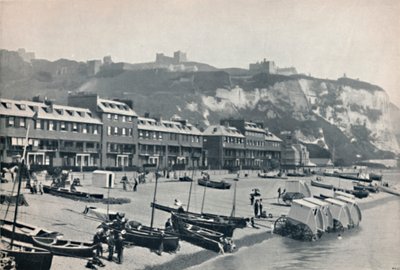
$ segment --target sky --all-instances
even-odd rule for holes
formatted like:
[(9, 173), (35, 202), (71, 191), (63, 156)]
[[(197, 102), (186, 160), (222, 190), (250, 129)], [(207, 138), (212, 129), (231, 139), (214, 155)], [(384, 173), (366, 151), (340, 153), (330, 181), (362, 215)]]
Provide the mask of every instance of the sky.
[(186, 52), (189, 60), (207, 63), (220, 68), (229, 67), (249, 68), (247, 64), (265, 59), (274, 61), (280, 67), (295, 66), (299, 72), (322, 78), (337, 79), (345, 74), (350, 77), (376, 84), (385, 89), (394, 104), (400, 107), (400, 15), (400, 1), (394, 0), (214, 0), (93, 0), (0, 0), (0, 48), (11, 50), (22, 48), (35, 52), (37, 58), (53, 60), (63, 58), (85, 61), (91, 59), (99, 59), (110, 54), (115, 62), (123, 61), (133, 63), (154, 61), (157, 51), (171, 56), (174, 51), (180, 50)]

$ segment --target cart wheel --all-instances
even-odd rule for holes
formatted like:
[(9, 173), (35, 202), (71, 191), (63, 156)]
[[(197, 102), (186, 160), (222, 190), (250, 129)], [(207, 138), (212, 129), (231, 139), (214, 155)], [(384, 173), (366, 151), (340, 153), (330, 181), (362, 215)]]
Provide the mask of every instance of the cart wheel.
[(293, 233), (292, 237), (295, 239), (305, 241), (312, 241), (315, 236), (311, 230), (307, 225), (303, 224), (298, 224), (293, 232)]
[(274, 224), (274, 228), (273, 232), (280, 235), (285, 236), (288, 234), (287, 225), (287, 218), (285, 216), (281, 216), (276, 220)]

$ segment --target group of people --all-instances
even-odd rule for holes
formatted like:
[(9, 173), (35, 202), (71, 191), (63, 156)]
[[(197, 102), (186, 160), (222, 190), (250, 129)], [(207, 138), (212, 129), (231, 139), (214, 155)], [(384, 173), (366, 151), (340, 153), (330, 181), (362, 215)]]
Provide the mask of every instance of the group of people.
[(261, 199), (256, 199), (254, 203), (254, 215), (256, 218), (260, 218), (264, 216), (263, 209), (262, 199), (260, 198)]
[[(128, 176), (123, 176), (121, 180), (121, 181), (123, 185), (123, 190), (126, 191), (128, 190), (128, 185), (130, 185), (129, 181), (127, 177)], [(134, 178), (133, 189), (132, 187), (133, 192), (136, 192), (137, 190), (138, 183), (139, 183), (137, 178)]]
[(96, 233), (93, 238), (93, 242), (95, 245), (95, 256), (98, 258), (103, 256), (103, 243), (107, 243), (107, 247), (108, 255), (107, 260), (112, 261), (114, 257), (114, 253), (118, 254), (117, 255), (117, 263), (120, 264), (123, 262), (123, 252), (124, 246), (123, 246), (125, 230), (124, 231), (127, 221), (123, 213), (117, 213), (115, 219), (113, 220), (111, 225), (106, 224), (99, 229)]

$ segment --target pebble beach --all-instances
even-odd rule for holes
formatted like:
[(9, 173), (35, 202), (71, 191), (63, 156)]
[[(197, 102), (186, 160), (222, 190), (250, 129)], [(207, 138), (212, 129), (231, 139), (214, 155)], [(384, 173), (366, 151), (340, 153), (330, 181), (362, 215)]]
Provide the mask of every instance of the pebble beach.
[[(96, 231), (100, 221), (83, 214), (85, 207), (90, 206), (106, 209), (107, 205), (99, 202), (91, 203), (45, 194), (30, 194), (29, 189), (20, 189), (30, 205), (19, 207), (18, 221), (24, 222), (62, 233), (65, 239), (91, 242)], [(256, 228), (250, 227), (235, 230), (233, 237), (237, 250), (249, 246), (280, 236), (272, 234), (272, 225), (275, 219), (289, 211), (289, 207), (281, 206), (277, 204), (278, 187), (285, 188), (285, 179), (265, 179), (257, 176), (257, 171), (241, 172), (236, 189), (236, 201), (235, 216), (253, 217), (253, 209), (250, 204), (249, 195), (252, 189), (256, 188), (260, 190), (263, 201), (263, 208), (268, 214), (272, 214), (272, 218), (255, 219)], [(180, 250), (175, 253), (164, 253), (160, 255), (145, 248), (134, 246), (129, 246), (124, 249), (124, 260), (122, 264), (107, 261), (104, 256), (102, 260), (106, 265), (103, 269), (137, 269), (184, 269), (201, 264), (220, 256), (228, 256), (209, 251), (180, 240)], [(118, 172), (116, 176), (116, 186), (109, 190), (109, 196), (116, 198), (129, 198), (131, 203), (109, 205), (110, 211), (124, 212), (126, 218), (140, 222), (144, 225), (150, 224), (152, 210), (150, 204), (153, 200), (155, 188), (155, 178), (149, 177), (146, 183), (138, 185), (137, 192), (123, 190), (123, 186), (119, 181), (124, 174), (130, 179), (135, 175), (131, 173)], [(233, 206), (235, 179), (236, 174), (229, 174), (225, 171), (217, 171), (210, 174), (212, 180), (224, 180), (233, 184), (230, 190), (221, 190), (207, 188), (204, 205), (204, 212), (226, 215), (230, 215)], [(176, 179), (160, 177), (158, 183), (156, 202), (164, 205), (173, 206), (175, 198), (180, 200), (186, 209), (189, 195), (190, 182), (182, 182)], [(356, 199), (361, 209), (373, 207), (391, 200), (398, 200), (398, 197), (383, 192), (371, 193), (369, 197), (362, 199)], [(84, 259), (54, 256), (52, 265), (52, 269), (84, 269), (87, 261)], [(93, 187), (90, 172), (83, 175), (77, 173), (71, 177), (80, 177), (82, 186), (76, 188), (80, 191), (86, 191), (94, 193), (103, 193), (107, 198), (108, 194), (107, 188)], [(204, 189), (194, 181), (192, 187), (192, 193), (190, 201), (190, 211), (200, 213)], [(310, 186), (310, 179), (316, 179), (316, 175), (308, 177), (289, 177), (289, 179), (301, 179), (308, 183), (313, 195), (322, 194), (332, 196), (331, 191)], [(352, 181), (331, 177), (322, 177), (324, 182), (345, 188), (352, 189)], [(162, 228), (170, 214), (155, 209), (154, 226)], [(7, 194), (12, 190), (13, 182), (1, 184), (1, 194)], [(10, 207), (6, 218), (12, 220), (14, 207)], [(7, 206), (1, 204), (1, 219), (5, 215)], [(390, 184), (392, 188), (400, 190), (399, 182)], [(51, 184), (38, 176), (45, 186)], [(200, 172), (195, 172), (194, 179), (200, 178)]]

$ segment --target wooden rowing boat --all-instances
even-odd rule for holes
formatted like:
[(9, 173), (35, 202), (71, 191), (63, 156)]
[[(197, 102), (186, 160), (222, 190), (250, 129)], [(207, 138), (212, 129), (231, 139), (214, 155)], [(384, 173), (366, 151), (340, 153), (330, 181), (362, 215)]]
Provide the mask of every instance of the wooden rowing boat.
[(61, 188), (56, 188), (48, 186), (43, 186), (43, 189), (44, 193), (48, 193), (52, 195), (55, 195), (65, 197), (75, 197), (88, 198), (103, 199), (105, 195), (101, 194), (91, 193), (75, 191), (71, 191), (67, 189)]
[(172, 215), (172, 222), (174, 230), (179, 233), (180, 237), (184, 240), (193, 244), (204, 248), (210, 250), (217, 252), (226, 251), (226, 246), (224, 249), (224, 241), (225, 237), (224, 237), (223, 233), (218, 232), (214, 231), (194, 225), (182, 222), (181, 220), (176, 218), (176, 216)]
[(213, 188), (218, 189), (230, 189), (231, 185), (231, 184), (224, 181), (216, 181), (208, 180), (201, 178), (197, 180), (199, 185)]
[[(6, 238), (2, 235), (0, 243), (0, 251), (6, 253), (8, 257), (13, 257), (15, 261), (16, 265), (16, 269), (21, 270), (49, 270), (51, 267), (53, 257), (52, 253), (44, 249), (38, 248), (30, 244), (17, 241), (13, 241), (13, 244), (11, 248), (11, 240)], [(0, 265), (0, 269), (3, 269), (2, 266)]]
[[(246, 218), (242, 217), (234, 217), (222, 215), (207, 213), (184, 212), (179, 214), (184, 214), (186, 213), (199, 218), (212, 219), (221, 222), (225, 224), (227, 223), (235, 225), (236, 228), (243, 228), (247, 226), (247, 223)], [(170, 213), (178, 213), (178, 208), (175, 208), (163, 205), (156, 203), (151, 203), (151, 207), (155, 206), (153, 207), (156, 209)]]
[(34, 245), (45, 249), (56, 255), (74, 257), (80, 257), (84, 258), (93, 256), (93, 251), (96, 246), (94, 243), (75, 241), (61, 239), (44, 237), (32, 237)]
[(176, 213), (172, 212), (171, 215), (173, 219), (176, 219), (182, 222), (201, 227), (218, 232), (223, 233), (224, 236), (228, 237), (232, 237), (234, 229), (236, 228), (234, 224), (227, 222), (217, 220), (213, 218), (198, 217), (198, 216), (187, 213)]
[[(161, 249), (166, 252), (174, 252), (178, 250), (179, 246), (179, 237), (175, 234), (173, 234), (164, 230), (156, 228), (151, 228), (147, 226), (143, 226), (141, 223), (133, 221), (129, 221), (123, 229), (125, 231), (124, 236), (124, 242), (151, 249), (152, 250), (159, 250)], [(113, 223), (104, 223), (100, 226), (106, 229), (116, 229)]]
[(355, 176), (348, 174), (340, 174), (339, 177), (343, 179), (359, 181), (371, 183), (374, 180), (367, 178)]
[(334, 186), (329, 184), (326, 184), (320, 181), (317, 181), (311, 180), (311, 186), (320, 187), (320, 188), (329, 189), (334, 189)]
[(8, 220), (0, 220), (0, 224), (1, 234), (2, 237), (13, 238), (14, 240), (32, 244), (33, 242), (32, 237), (45, 237), (54, 238), (60, 235), (60, 233), (52, 231), (36, 226), (25, 223), (17, 222), (15, 223), (15, 227), (14, 238), (12, 232), (13, 222)]

